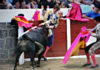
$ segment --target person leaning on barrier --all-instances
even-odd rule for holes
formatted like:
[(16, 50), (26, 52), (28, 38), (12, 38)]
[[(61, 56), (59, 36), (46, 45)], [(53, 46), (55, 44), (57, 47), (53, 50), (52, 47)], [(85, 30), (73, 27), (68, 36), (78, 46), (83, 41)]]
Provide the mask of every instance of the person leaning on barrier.
[(95, 9), (87, 13), (85, 13), (87, 14), (82, 16), (89, 19), (94, 19), (96, 17), (100, 16), (100, 9), (97, 7), (95, 7)]

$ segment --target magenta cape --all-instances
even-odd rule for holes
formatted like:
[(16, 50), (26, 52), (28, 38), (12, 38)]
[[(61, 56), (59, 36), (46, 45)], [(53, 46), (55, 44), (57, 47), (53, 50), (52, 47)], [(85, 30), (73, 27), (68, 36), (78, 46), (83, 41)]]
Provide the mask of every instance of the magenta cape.
[(81, 10), (79, 4), (75, 3), (70, 4), (72, 5), (72, 8), (71, 9), (66, 16), (66, 18), (68, 18), (72, 20), (83, 21), (88, 21), (88, 19), (83, 19), (82, 16)]
[(73, 49), (75, 48), (81, 37), (86, 37), (86, 43), (89, 39), (90, 35), (89, 33), (82, 35), (82, 32), (85, 31), (86, 31), (86, 27), (82, 27), (81, 30), (81, 31), (76, 38), (69, 49), (65, 55), (65, 56), (62, 62), (63, 62), (63, 64), (67, 63), (68, 60)]
[(40, 11), (36, 10), (32, 18), (34, 20), (39, 20), (40, 18), (39, 14), (40, 16)]

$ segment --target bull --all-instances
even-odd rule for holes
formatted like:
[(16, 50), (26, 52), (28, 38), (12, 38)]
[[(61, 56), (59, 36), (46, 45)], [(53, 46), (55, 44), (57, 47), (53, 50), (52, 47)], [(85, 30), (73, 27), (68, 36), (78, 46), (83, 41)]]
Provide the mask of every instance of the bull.
[(23, 52), (27, 53), (29, 56), (31, 60), (32, 65), (32, 69), (34, 70), (34, 63), (35, 65), (34, 60), (36, 53), (40, 54), (38, 56), (37, 67), (40, 67), (40, 62), (41, 58), (43, 55), (45, 51), (46, 47), (48, 43), (48, 35), (49, 31), (48, 33), (48, 27), (45, 26), (47, 25), (43, 25), (39, 28), (38, 28), (30, 30), (30, 31), (19, 38), (18, 41), (17, 47), (15, 52), (16, 56), (14, 68), (14, 70), (16, 70), (17, 66), (17, 62), (19, 61), (19, 58), (22, 53)]

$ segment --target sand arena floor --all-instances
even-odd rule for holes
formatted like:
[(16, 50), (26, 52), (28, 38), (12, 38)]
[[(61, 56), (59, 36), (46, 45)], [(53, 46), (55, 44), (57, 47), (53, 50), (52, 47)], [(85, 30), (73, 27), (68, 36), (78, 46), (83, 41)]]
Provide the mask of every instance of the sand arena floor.
[[(91, 69), (90, 66), (86, 67), (82, 67), (82, 66), (86, 61), (86, 59), (84, 58), (79, 58), (81, 59), (75, 58), (74, 59), (70, 59), (67, 64), (63, 64), (61, 59), (58, 59), (54, 60), (56, 59), (45, 61), (41, 61), (41, 67), (36, 67), (35, 65), (35, 70), (100, 70), (100, 58), (96, 58), (97, 61), (99, 65), (99, 67), (94, 69)], [(28, 60), (28, 62), (26, 62), (22, 65), (18, 65), (17, 68), (17, 70), (32, 70), (31, 64)], [(0, 70), (13, 70), (13, 66), (15, 65), (12, 64), (1, 64), (0, 66)]]

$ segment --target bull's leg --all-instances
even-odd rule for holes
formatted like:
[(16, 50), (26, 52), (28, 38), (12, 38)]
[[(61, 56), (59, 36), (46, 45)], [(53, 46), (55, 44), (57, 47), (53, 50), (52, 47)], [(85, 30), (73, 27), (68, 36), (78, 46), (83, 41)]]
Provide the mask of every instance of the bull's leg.
[(40, 67), (40, 61), (45, 51), (44, 49), (39, 55), (38, 58), (37, 67)]
[(35, 51), (31, 51), (29, 54), (30, 58), (31, 58), (32, 68), (34, 70), (34, 63), (35, 65), (34, 61), (34, 57)]
[(16, 57), (15, 61), (14, 70), (16, 70), (17, 64), (17, 63), (19, 60), (19, 58), (22, 52), (21, 51), (17, 51), (16, 53)]

